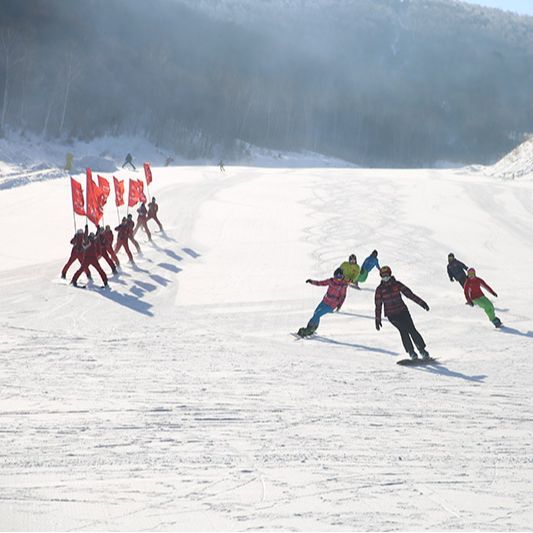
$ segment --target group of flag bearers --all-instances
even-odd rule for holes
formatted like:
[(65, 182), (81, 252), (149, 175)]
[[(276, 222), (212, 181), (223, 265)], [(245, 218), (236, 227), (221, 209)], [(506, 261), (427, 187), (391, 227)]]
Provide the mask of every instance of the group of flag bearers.
[[(109, 182), (104, 178), (98, 175), (98, 185), (93, 181), (91, 168), (87, 168), (85, 197), (80, 183), (71, 178), (74, 223), (76, 214), (86, 216), (96, 227), (96, 232), (89, 232), (89, 227), (86, 220), (85, 230), (78, 229), (71, 240), (72, 248), (70, 256), (61, 273), (61, 278), (66, 279), (68, 270), (74, 262), (79, 261), (80, 266), (71, 280), (72, 285), (78, 286), (77, 282), (82, 273), (85, 273), (88, 279), (92, 279), (90, 267), (94, 268), (100, 276), (104, 287), (108, 287), (108, 276), (99, 263), (99, 259), (104, 259), (114, 275), (121, 264), (118, 258), (119, 250), (124, 249), (131, 264), (135, 264), (129, 245), (130, 241), (134, 245), (138, 254), (142, 254), (140, 246), (134, 236), (142, 228), (151, 242), (151, 235), (147, 221), (152, 220), (157, 223), (159, 230), (163, 232), (163, 227), (158, 217), (158, 205), (154, 196), (148, 204), (144, 192), (144, 187), (141, 180), (130, 180), (128, 200), (128, 209), (141, 202), (140, 206), (137, 210), (138, 217), (136, 224), (131, 213), (121, 219), (118, 210), (119, 206), (124, 205), (124, 182), (113, 177), (115, 189), (115, 202), (120, 223), (115, 229), (116, 233), (116, 243), (111, 226), (100, 224), (103, 219), (103, 210), (110, 192)], [(144, 163), (147, 188), (152, 179), (152, 175), (149, 163)]]
[[(375, 326), (378, 331), (382, 328), (382, 309), (391, 324), (398, 329), (405, 350), (412, 361), (417, 361), (419, 354), (424, 361), (431, 361), (423, 338), (416, 328), (402, 295), (412, 300), (428, 312), (430, 308), (427, 303), (394, 277), (389, 266), (379, 266), (378, 253), (375, 249), (365, 260), (360, 269), (355, 254), (350, 255), (348, 261), (341, 264), (334, 272), (333, 277), (323, 280), (306, 279), (309, 284), (328, 287), (326, 294), (306, 326), (299, 329), (297, 335), (304, 338), (315, 333), (318, 328), (321, 316), (340, 310), (344, 302), (348, 286), (359, 289), (359, 283), (365, 282), (370, 271), (376, 267), (379, 271), (381, 282), (375, 290)], [(463, 288), (467, 304), (472, 306), (476, 305), (482, 308), (495, 327), (501, 327), (501, 320), (496, 316), (492, 302), (483, 294), (482, 286), (494, 296), (498, 294), (482, 279), (476, 276), (476, 271), (455, 258), (454, 253), (449, 253), (447, 270), (450, 281), (457, 280)]]

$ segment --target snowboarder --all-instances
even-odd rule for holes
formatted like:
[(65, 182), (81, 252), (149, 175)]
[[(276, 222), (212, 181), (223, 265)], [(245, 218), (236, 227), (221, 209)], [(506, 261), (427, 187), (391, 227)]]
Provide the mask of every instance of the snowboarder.
[(380, 268), (379, 262), (377, 258), (378, 254), (377, 250), (373, 250), (370, 256), (367, 257), (362, 264), (360, 274), (357, 281), (362, 283), (366, 281), (369, 273), (374, 267)]
[(88, 237), (88, 240), (83, 243), (83, 252), (84, 252), (82, 265), (74, 275), (71, 282), (73, 286), (77, 287), (77, 281), (82, 272), (88, 269), (89, 266), (93, 266), (98, 272), (103, 282), (104, 287), (108, 287), (108, 282), (107, 275), (98, 262), (98, 257), (100, 254), (100, 246), (95, 234), (91, 232)]
[[(358, 277), (360, 273), (360, 268), (357, 263), (357, 259), (355, 254), (350, 254), (348, 261), (343, 262), (339, 268), (341, 269), (344, 275), (344, 279), (350, 286), (355, 288), (360, 289), (357, 282)], [(341, 305), (339, 305), (336, 310), (337, 311), (341, 310)]]
[(221, 161), (220, 159), (219, 166), (221, 172), (225, 172), (225, 168), (222, 160)]
[(133, 169), (134, 170), (136, 170), (136, 168), (133, 164), (132, 162), (133, 158), (130, 152), (126, 156), (124, 164), (123, 163), (122, 168), (129, 164)]
[(402, 293), (408, 298), (412, 300), (428, 312), (429, 308), (427, 303), (417, 296), (407, 287), (393, 277), (390, 267), (384, 265), (380, 270), (381, 282), (375, 292), (375, 325), (378, 332), (382, 326), (381, 315), (382, 305), (384, 308), (384, 313), (391, 323), (399, 330), (404, 348), (412, 360), (416, 360), (418, 357), (413, 345), (413, 341), (423, 359), (429, 359), (429, 354), (426, 350), (426, 345), (422, 337), (415, 327), (410, 313), (401, 296)]
[[(70, 242), (73, 246), (72, 247), (70, 258), (64, 266), (61, 273), (61, 278), (66, 280), (66, 275), (68, 270), (73, 263), (77, 260), (81, 263), (83, 262), (83, 241), (87, 238), (88, 234), (88, 226), (85, 226), (85, 232), (81, 229), (77, 230), (74, 236)], [(88, 268), (85, 272), (88, 278), (88, 279), (92, 279)]]
[(133, 222), (132, 214), (128, 214), (127, 217), (126, 223), (127, 223), (129, 229), (128, 234), (128, 238), (134, 245), (136, 249), (137, 253), (141, 254), (141, 249), (139, 244), (134, 237), (134, 233), (133, 232), (135, 225), (134, 220)]
[(340, 308), (342, 305), (346, 296), (347, 282), (345, 281), (343, 272), (341, 268), (337, 268), (334, 273), (333, 277), (320, 281), (308, 279), (305, 282), (318, 286), (328, 286), (327, 292), (323, 299), (315, 310), (313, 315), (306, 327), (303, 327), (298, 330), (298, 335), (302, 337), (312, 335), (317, 329), (319, 325), (320, 319), (324, 314), (331, 313), (336, 308)]
[(117, 255), (121, 247), (124, 247), (124, 251), (125, 250), (130, 262), (135, 265), (135, 263), (128, 244), (129, 226), (127, 222), (127, 218), (123, 216), (121, 223), (115, 229), (117, 232), (117, 240), (114, 251)]
[(476, 276), (476, 272), (474, 268), (469, 268), (467, 271), (467, 279), (464, 285), (464, 292), (468, 305), (472, 306), (477, 305), (483, 309), (492, 323), (497, 328), (501, 326), (501, 321), (495, 314), (494, 304), (483, 294), (481, 287), (486, 288), (493, 296), (497, 297), (497, 293), (482, 279)]
[(160, 231), (164, 231), (162, 225), (157, 216), (158, 208), (155, 197), (153, 197), (148, 205), (148, 212), (147, 221), (151, 219), (152, 219), (158, 224)]
[(148, 212), (144, 201), (137, 210), (138, 216), (137, 223), (133, 232), (133, 236), (135, 236), (138, 230), (142, 227), (146, 233), (148, 237), (149, 241), (151, 241), (151, 235), (150, 231), (147, 226), (147, 220)]
[(457, 280), (463, 288), (467, 278), (466, 271), (469, 269), (466, 265), (457, 259), (455, 257), (453, 253), (448, 253), (448, 259), (447, 271), (450, 281), (452, 282), (455, 280)]

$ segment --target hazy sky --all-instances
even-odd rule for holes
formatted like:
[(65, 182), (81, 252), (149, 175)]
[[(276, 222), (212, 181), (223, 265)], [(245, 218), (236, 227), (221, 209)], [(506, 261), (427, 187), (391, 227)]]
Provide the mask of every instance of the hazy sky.
[(533, 16), (533, 0), (462, 0), (469, 3), (473, 3), (486, 6), (499, 8), (504, 10), (518, 12), (516, 13), (531, 15)]

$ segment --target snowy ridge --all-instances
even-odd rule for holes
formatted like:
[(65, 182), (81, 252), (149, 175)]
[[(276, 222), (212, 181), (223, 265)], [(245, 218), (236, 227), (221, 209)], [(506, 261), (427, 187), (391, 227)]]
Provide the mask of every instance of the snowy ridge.
[(496, 177), (503, 179), (509, 179), (533, 177), (533, 136), (530, 136), (529, 138), (493, 165), (482, 169), (483, 173), (489, 176)]

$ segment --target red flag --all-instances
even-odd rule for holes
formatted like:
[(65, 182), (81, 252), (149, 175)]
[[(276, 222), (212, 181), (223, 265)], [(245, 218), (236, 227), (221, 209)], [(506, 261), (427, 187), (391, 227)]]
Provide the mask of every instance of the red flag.
[(144, 204), (147, 200), (146, 197), (144, 193), (144, 185), (142, 181), (141, 180), (137, 180), (138, 186), (138, 198), (140, 202), (144, 202)]
[(131, 180), (130, 179), (129, 184), (128, 206), (131, 207), (135, 206), (139, 201), (139, 182), (135, 180)]
[(105, 197), (104, 204), (107, 202), (107, 199), (110, 193), (110, 190), (109, 181), (103, 177), (99, 175), (98, 176), (98, 186), (101, 192)]
[(84, 216), (85, 215), (83, 191), (80, 183), (71, 178), (72, 200), (73, 205), (73, 209), (76, 214)]
[(87, 206), (86, 213), (88, 218), (97, 226), (103, 215), (103, 206), (106, 202), (102, 202), (104, 196), (99, 187), (93, 182), (91, 170), (87, 168), (87, 188), (86, 192), (87, 198)]
[(149, 185), (152, 181), (152, 174), (150, 166), (150, 163), (146, 162), (144, 164), (144, 169), (147, 185)]
[(115, 192), (115, 202), (117, 207), (124, 205), (124, 180), (118, 180), (113, 176)]

